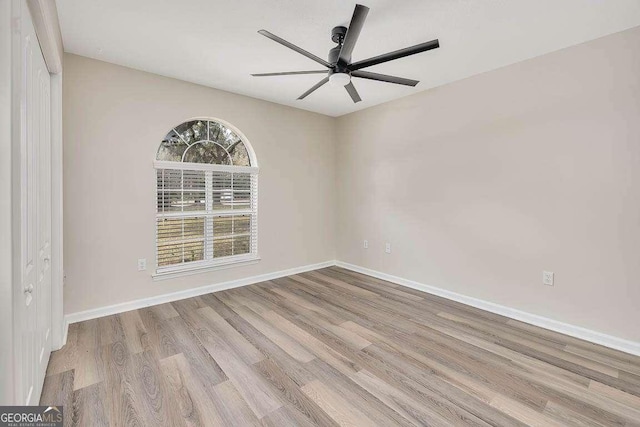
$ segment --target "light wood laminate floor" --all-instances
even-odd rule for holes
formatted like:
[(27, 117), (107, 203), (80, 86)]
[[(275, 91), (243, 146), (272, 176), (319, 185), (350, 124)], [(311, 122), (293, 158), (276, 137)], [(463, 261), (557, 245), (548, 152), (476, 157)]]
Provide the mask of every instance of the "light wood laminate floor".
[(64, 404), (67, 425), (100, 426), (265, 425), (269, 426), (470, 425), (482, 426), (557, 425), (599, 426), (640, 425), (640, 357), (632, 356), (344, 269), (333, 267), (70, 325), (67, 346), (52, 354), (40, 404)]

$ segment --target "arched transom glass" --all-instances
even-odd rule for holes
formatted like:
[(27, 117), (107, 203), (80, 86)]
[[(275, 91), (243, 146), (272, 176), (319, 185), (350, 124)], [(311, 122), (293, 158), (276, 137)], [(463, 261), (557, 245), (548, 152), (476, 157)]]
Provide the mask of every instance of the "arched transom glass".
[(161, 143), (156, 156), (156, 160), (191, 163), (198, 163), (237, 166), (252, 166), (249, 152), (242, 138), (225, 124), (216, 121), (203, 119), (198, 119), (185, 122), (171, 129), (166, 135)]

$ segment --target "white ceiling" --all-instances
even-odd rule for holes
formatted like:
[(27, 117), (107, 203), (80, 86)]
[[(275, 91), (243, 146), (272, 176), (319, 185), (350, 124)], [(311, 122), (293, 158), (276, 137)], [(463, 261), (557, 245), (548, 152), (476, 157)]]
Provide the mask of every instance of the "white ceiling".
[(365, 69), (420, 80), (420, 84), (414, 88), (359, 79), (353, 79), (363, 101), (354, 105), (344, 89), (327, 84), (302, 101), (295, 99), (324, 76), (318, 75), (251, 78), (250, 73), (323, 69), (320, 65), (258, 34), (256, 30), (265, 29), (323, 58), (334, 45), (330, 39), (330, 29), (337, 25), (347, 25), (356, 2), (340, 0), (57, 0), (65, 50), (72, 53), (332, 116), (339, 116), (526, 59), (640, 25), (640, 0), (360, 0), (371, 9), (353, 55), (355, 61), (437, 38), (442, 46), (438, 49)]

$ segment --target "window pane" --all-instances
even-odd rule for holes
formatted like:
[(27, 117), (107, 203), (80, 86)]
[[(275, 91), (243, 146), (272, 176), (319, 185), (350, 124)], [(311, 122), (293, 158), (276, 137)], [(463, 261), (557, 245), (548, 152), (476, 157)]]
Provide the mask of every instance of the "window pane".
[(221, 172), (213, 172), (212, 177), (212, 194), (213, 210), (227, 210), (232, 209), (233, 196), (232, 187), (232, 174)]
[(231, 160), (225, 150), (218, 144), (206, 141), (191, 145), (186, 152), (184, 158), (184, 162), (229, 165), (231, 164)]
[(233, 249), (233, 255), (237, 255), (250, 253), (250, 236), (239, 236), (235, 238)]
[(159, 266), (178, 264), (185, 262), (204, 260), (204, 218), (177, 218), (175, 219), (159, 219), (157, 223), (157, 237), (158, 245), (157, 254)]
[(213, 226), (214, 238), (225, 236), (229, 236), (233, 234), (241, 234), (250, 232), (250, 215), (237, 215), (233, 216), (215, 217)]
[(182, 193), (179, 191), (166, 190), (158, 193), (158, 212), (175, 212), (182, 211)]
[(250, 174), (246, 173), (234, 173), (233, 179), (234, 191), (244, 191), (248, 192), (251, 188), (251, 178)]
[(244, 143), (238, 140), (238, 142), (231, 145), (228, 149), (231, 156), (233, 165), (238, 166), (250, 166), (250, 162), (248, 153)]
[(227, 190), (231, 190), (232, 177), (232, 173), (222, 172), (212, 172), (212, 188), (214, 191)]
[(187, 191), (185, 190), (182, 196), (182, 200), (181, 205), (183, 211), (206, 211), (205, 191)]
[(160, 145), (157, 154), (156, 159), (163, 161), (178, 161), (178, 162), (182, 160), (182, 156), (188, 146), (172, 129), (166, 136)]
[(198, 190), (205, 191), (205, 171), (193, 171), (185, 170), (182, 177), (183, 185), (184, 190)]
[(159, 181), (158, 184), (159, 184), (158, 188), (171, 189), (175, 189), (180, 190), (182, 187), (182, 171), (166, 169), (161, 171), (163, 173), (158, 176)]
[(209, 140), (218, 143), (226, 148), (230, 147), (233, 143), (240, 140), (240, 138), (233, 131), (222, 124), (217, 122), (209, 121)]
[(157, 237), (159, 243), (164, 243), (172, 241), (180, 241), (185, 239), (204, 238), (204, 218), (200, 217), (198, 218), (166, 218), (158, 220)]
[(234, 233), (239, 234), (250, 233), (251, 229), (250, 216), (246, 215), (242, 216), (233, 216), (234, 222)]
[(244, 254), (250, 253), (250, 236), (230, 236), (224, 238), (216, 239), (214, 242), (214, 258), (218, 258), (228, 256)]
[(207, 140), (207, 125), (206, 121), (191, 121), (183, 123), (175, 128), (175, 129), (187, 144), (192, 144), (198, 141)]
[(233, 216), (225, 216), (223, 217), (214, 217), (214, 223), (213, 228), (214, 238), (221, 236), (226, 236), (232, 234), (233, 224)]
[(184, 262), (200, 261), (204, 259), (204, 241), (198, 241), (196, 242), (190, 242), (184, 244)]
[(250, 209), (250, 193), (234, 192), (233, 201), (232, 205), (234, 210), (235, 209)]
[(250, 253), (250, 236), (230, 236), (225, 238), (217, 239), (214, 242), (214, 258), (217, 258), (227, 256), (237, 255)]
[(233, 238), (231, 237), (220, 239), (216, 239), (214, 242), (214, 258), (229, 256), (233, 255)]

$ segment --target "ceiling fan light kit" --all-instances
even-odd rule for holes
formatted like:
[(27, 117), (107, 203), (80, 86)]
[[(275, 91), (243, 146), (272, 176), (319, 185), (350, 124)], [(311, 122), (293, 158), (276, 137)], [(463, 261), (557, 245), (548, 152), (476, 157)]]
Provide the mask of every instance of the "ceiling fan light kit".
[(329, 82), (334, 85), (339, 86), (345, 86), (351, 82), (351, 76), (347, 73), (338, 72), (334, 73), (331, 73), (329, 77)]
[(298, 100), (303, 99), (328, 82), (337, 86), (344, 86), (354, 103), (360, 102), (361, 99), (352, 81), (352, 77), (360, 78), (415, 87), (420, 81), (359, 70), (364, 68), (412, 55), (440, 47), (437, 39), (356, 62), (351, 62), (351, 56), (369, 10), (366, 6), (357, 4), (348, 28), (343, 26), (334, 27), (331, 32), (331, 39), (337, 45), (329, 51), (327, 61), (265, 30), (259, 30), (258, 33), (313, 60), (327, 68), (327, 70), (299, 71), (251, 74), (257, 77), (310, 74), (326, 74), (325, 78), (301, 95)]

